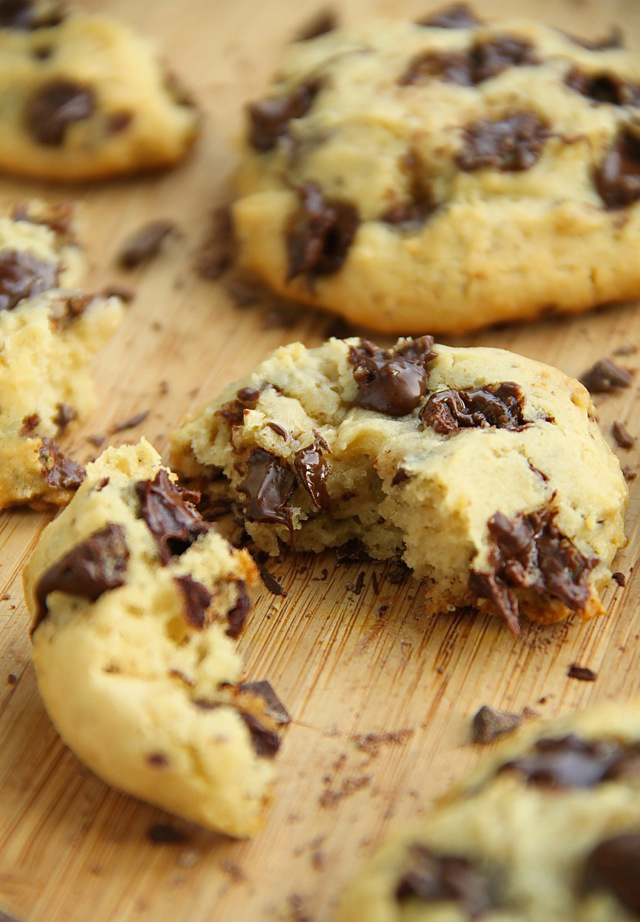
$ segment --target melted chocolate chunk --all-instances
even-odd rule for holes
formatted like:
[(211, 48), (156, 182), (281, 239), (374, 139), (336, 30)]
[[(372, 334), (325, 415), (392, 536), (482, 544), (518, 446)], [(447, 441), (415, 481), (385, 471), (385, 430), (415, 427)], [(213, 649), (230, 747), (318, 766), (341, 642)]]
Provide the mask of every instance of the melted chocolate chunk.
[(56, 264), (43, 261), (30, 252), (12, 249), (8, 249), (0, 253), (0, 310), (13, 310), (22, 300), (58, 286), (59, 268)]
[(36, 4), (31, 0), (0, 0), (0, 28), (11, 28), (26, 31), (31, 31), (41, 28), (53, 27), (60, 24), (65, 19), (62, 4), (57, 5), (44, 15), (38, 11)]
[(64, 432), (70, 423), (76, 419), (78, 414), (75, 408), (65, 403), (58, 403), (56, 413), (53, 418), (53, 421), (57, 427), (59, 433)]
[(278, 697), (270, 682), (266, 680), (258, 680), (244, 683), (238, 685), (238, 691), (243, 692), (247, 692), (261, 698), (265, 707), (264, 713), (278, 724), (285, 725), (291, 723), (291, 716)]
[(640, 85), (631, 84), (614, 74), (603, 72), (595, 74), (588, 74), (574, 67), (565, 78), (565, 84), (573, 90), (597, 102), (610, 104), (619, 106), (640, 104)]
[(246, 495), (245, 514), (250, 521), (284, 524), (291, 529), (291, 511), (287, 504), (293, 493), (296, 483), (295, 475), (280, 459), (265, 450), (258, 448), (253, 451), (247, 460), (247, 475), (237, 489)]
[(398, 882), (395, 892), (396, 901), (401, 903), (410, 898), (416, 898), (425, 902), (455, 902), (462, 906), (470, 919), (478, 918), (492, 906), (488, 885), (485, 877), (475, 869), (466, 857), (451, 855), (440, 855), (433, 852), (427, 845), (415, 844), (409, 850), (409, 867)]
[(451, 5), (436, 13), (417, 21), (417, 24), (426, 27), (450, 29), (471, 28), (480, 24), (480, 20), (476, 16), (472, 10), (464, 3), (460, 3)]
[(255, 388), (246, 387), (238, 390), (235, 400), (229, 402), (219, 409), (216, 414), (224, 418), (229, 427), (239, 426), (243, 425), (244, 415), (245, 409), (254, 409), (257, 404), (261, 391)]
[(256, 715), (245, 712), (238, 712), (250, 731), (253, 747), (257, 755), (263, 757), (270, 758), (274, 757), (278, 750), (280, 745), (279, 737), (275, 731), (265, 726)]
[(431, 51), (420, 54), (412, 59), (407, 68), (398, 79), (399, 86), (418, 85), (427, 82), (434, 77), (446, 82), (462, 86), (473, 86), (470, 55), (465, 51), (436, 52)]
[(157, 256), (165, 239), (175, 230), (175, 223), (169, 220), (158, 220), (147, 223), (128, 238), (125, 242), (118, 256), (118, 262), (121, 267), (127, 269), (133, 269)]
[(167, 563), (170, 558), (184, 553), (199, 537), (207, 532), (210, 526), (204, 521), (194, 505), (200, 497), (197, 493), (180, 489), (171, 480), (165, 470), (160, 470), (153, 480), (140, 481), (135, 484), (135, 490), (140, 502), (140, 514), (146, 523), (154, 538), (163, 564)]
[(185, 619), (190, 625), (198, 630), (204, 629), (206, 622), (206, 614), (212, 599), (212, 595), (202, 583), (194, 579), (189, 575), (173, 577), (183, 596), (184, 602), (184, 613)]
[(399, 85), (411, 85), (420, 84), (434, 77), (447, 82), (462, 86), (475, 86), (498, 75), (510, 67), (519, 66), (530, 66), (540, 63), (531, 44), (525, 40), (506, 35), (493, 39), (475, 43), (468, 51), (432, 52), (421, 53), (413, 59), (398, 81)]
[(524, 396), (519, 386), (511, 381), (497, 384), (489, 384), (477, 389), (445, 390), (432, 395), (420, 413), (421, 420), (440, 434), (448, 434), (458, 432), (462, 428), (484, 428), (493, 427), (518, 431), (529, 425), (523, 416)]
[(124, 528), (118, 524), (110, 524), (92, 534), (70, 550), (47, 570), (40, 579), (36, 587), (37, 612), (34, 630), (46, 616), (48, 611), (47, 599), (51, 592), (59, 591), (95, 602), (104, 592), (122, 586), (125, 581), (129, 552), (126, 541)]
[(40, 206), (35, 209), (31, 201), (24, 201), (16, 204), (12, 213), (13, 220), (26, 222), (47, 226), (57, 234), (69, 241), (74, 241), (74, 229), (73, 222), (75, 210), (75, 206), (73, 202), (64, 201), (55, 203), (49, 203), (44, 207)]
[(640, 198), (640, 138), (627, 129), (623, 129), (595, 172), (595, 183), (598, 193), (607, 207), (611, 209), (619, 209), (631, 204)]
[(90, 87), (66, 79), (53, 79), (39, 88), (28, 103), (25, 115), (27, 129), (38, 143), (48, 146), (59, 146), (63, 144), (68, 127), (74, 123), (86, 120), (94, 113), (96, 106), (95, 94)]
[(360, 221), (358, 209), (349, 203), (333, 199), (326, 199), (317, 185), (309, 181), (299, 189), (300, 207), (287, 232), (288, 273), (287, 282), (301, 275), (312, 277), (332, 274), (341, 268), (356, 234)]
[(549, 135), (548, 124), (533, 112), (515, 112), (493, 121), (487, 120), (480, 120), (470, 123), (464, 130), (464, 143), (462, 148), (456, 155), (455, 160), (461, 170), (469, 172), (485, 168), (497, 169), (503, 171), (523, 171), (531, 168), (538, 160)]
[(307, 41), (335, 30), (338, 26), (338, 19), (334, 10), (330, 8), (322, 9), (299, 30), (295, 37), (295, 41)]
[(385, 210), (380, 219), (384, 222), (405, 231), (416, 232), (437, 207), (434, 201), (430, 184), (421, 158), (415, 151), (410, 149), (401, 159), (400, 164), (401, 170), (409, 175), (409, 200), (397, 202)]
[(633, 382), (633, 378), (630, 371), (620, 366), (611, 359), (605, 357), (598, 361), (581, 376), (580, 380), (590, 393), (609, 393), (618, 389), (630, 387)]
[(372, 410), (394, 417), (406, 416), (416, 408), (426, 393), (428, 378), (428, 363), (435, 359), (432, 336), (422, 336), (388, 350), (381, 348), (362, 338), (357, 346), (350, 346), (349, 361), (354, 366), (353, 373), (358, 389), (352, 405)]
[(519, 634), (519, 609), (517, 597), (512, 590), (516, 588), (525, 589), (557, 598), (573, 611), (581, 611), (589, 598), (589, 590), (585, 583), (588, 572), (597, 564), (597, 558), (587, 559), (553, 523), (554, 512), (548, 507), (539, 512), (510, 519), (499, 512), (490, 519), (488, 526), (491, 543), (490, 559), (495, 571), (489, 574), (472, 571), (469, 586), (478, 597), (488, 598), (514, 634)]
[(249, 142), (254, 149), (261, 152), (268, 152), (275, 147), (279, 139), (288, 134), (290, 121), (302, 117), (308, 113), (321, 87), (320, 83), (318, 81), (305, 84), (301, 84), (294, 89), (289, 96), (269, 98), (250, 104), (247, 109), (249, 120)]
[(542, 738), (535, 743), (532, 753), (506, 763), (498, 769), (498, 773), (506, 771), (515, 771), (522, 775), (527, 785), (555, 788), (589, 788), (616, 777), (615, 773), (619, 764), (626, 758), (626, 752), (620, 744), (611, 740), (585, 740), (573, 734), (558, 739)]
[(585, 890), (605, 890), (615, 895), (621, 904), (634, 914), (640, 916), (640, 833), (624, 833), (609, 838), (600, 842), (587, 857), (584, 867), (583, 886)]
[(63, 454), (54, 440), (44, 437), (39, 452), (39, 459), (42, 466), (42, 473), (49, 486), (55, 489), (76, 490), (84, 480), (86, 473), (83, 467)]
[(236, 584), (238, 593), (236, 603), (227, 613), (228, 627), (226, 631), (227, 635), (234, 638), (238, 636), (243, 629), (246, 617), (251, 608), (251, 601), (246, 589), (246, 584), (242, 581), (237, 581)]
[(297, 452), (294, 458), (294, 468), (299, 481), (307, 492), (317, 510), (327, 511), (330, 506), (330, 500), (326, 485), (326, 479), (329, 472), (329, 465), (324, 457), (322, 448), (316, 441), (310, 446)]

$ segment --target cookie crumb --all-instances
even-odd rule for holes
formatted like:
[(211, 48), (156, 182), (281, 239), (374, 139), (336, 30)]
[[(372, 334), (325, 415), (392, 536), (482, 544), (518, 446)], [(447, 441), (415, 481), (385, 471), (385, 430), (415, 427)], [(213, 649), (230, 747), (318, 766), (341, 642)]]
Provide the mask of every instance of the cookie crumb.
[(572, 663), (567, 672), (567, 676), (581, 681), (594, 682), (597, 678), (597, 673), (592, 670), (588, 667), (581, 666), (576, 663)]
[(167, 220), (158, 220), (147, 223), (126, 239), (118, 256), (118, 262), (121, 267), (127, 269), (134, 269), (157, 256), (165, 239), (176, 230), (174, 222)]
[(472, 742), (480, 744), (488, 744), (511, 732), (521, 725), (523, 718), (520, 714), (498, 710), (484, 704), (474, 715), (472, 719)]
[(632, 373), (627, 369), (620, 366), (611, 359), (606, 357), (593, 364), (581, 377), (580, 380), (590, 393), (609, 393), (618, 389), (630, 387), (633, 380)]
[(619, 447), (627, 450), (633, 448), (636, 443), (637, 439), (630, 434), (622, 422), (618, 421), (614, 421), (611, 430), (614, 438)]
[(150, 409), (139, 413), (114, 425), (111, 430), (111, 434), (116, 434), (131, 429), (135, 428), (144, 422), (150, 414)]

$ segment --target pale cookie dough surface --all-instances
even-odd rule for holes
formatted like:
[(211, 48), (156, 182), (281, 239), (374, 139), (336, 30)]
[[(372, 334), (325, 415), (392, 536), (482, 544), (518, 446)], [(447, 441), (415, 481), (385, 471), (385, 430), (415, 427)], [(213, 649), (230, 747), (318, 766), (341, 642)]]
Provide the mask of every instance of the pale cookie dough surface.
[(425, 822), (406, 829), (381, 849), (349, 887), (337, 915), (338, 922), (465, 922), (475, 919), (492, 922), (627, 922), (640, 918), (640, 702), (608, 704), (586, 712), (532, 725), (500, 745), (481, 765)]
[[(190, 419), (171, 437), (174, 468), (214, 496), (230, 498), (244, 518), (246, 531), (259, 547), (277, 555), (280, 543), (314, 551), (356, 540), (376, 560), (400, 556), (418, 578), (433, 581), (427, 594), (435, 611), (472, 603), (500, 613), (516, 632), (519, 606), (530, 618), (544, 622), (562, 620), (572, 609), (586, 618), (601, 611), (599, 591), (609, 581), (611, 560), (624, 541), (623, 522), (627, 490), (618, 462), (598, 431), (590, 398), (582, 385), (550, 367), (498, 349), (449, 348), (425, 338), (401, 341), (389, 352), (360, 339), (330, 340), (314, 350), (297, 343), (278, 349), (257, 368)], [(470, 400), (457, 417), (446, 408)]]
[(197, 136), (199, 120), (196, 108), (174, 76), (165, 68), (151, 42), (134, 34), (127, 26), (109, 18), (60, 9), (59, 14), (46, 15), (42, 3), (23, 3), (12, 18), (8, 11), (0, 21), (0, 171), (49, 180), (88, 180), (171, 166), (184, 157)]
[(640, 56), (617, 47), (589, 48), (558, 30), (525, 20), (464, 22), (447, 28), (400, 21), (374, 22), (349, 30), (336, 30), (288, 48), (265, 98), (248, 106), (248, 128), (233, 214), (241, 263), (285, 296), (337, 312), (353, 323), (396, 333), (458, 332), (501, 321), (537, 317), (553, 311), (572, 312), (640, 294), (640, 267), (635, 257), (640, 239)]
[(177, 489), (155, 450), (144, 440), (137, 445), (106, 450), (87, 470), (87, 477), (67, 509), (47, 528), (24, 572), (25, 597), (34, 622), (33, 660), (43, 701), (62, 738), (87, 765), (112, 785), (207, 827), (241, 837), (258, 831), (274, 772), (271, 759), (278, 747), (278, 735), (261, 699), (239, 688), (240, 660), (233, 643), (250, 608), (250, 592), (257, 579), (256, 567), (246, 551), (236, 551), (202, 519), (190, 501), (194, 497)]

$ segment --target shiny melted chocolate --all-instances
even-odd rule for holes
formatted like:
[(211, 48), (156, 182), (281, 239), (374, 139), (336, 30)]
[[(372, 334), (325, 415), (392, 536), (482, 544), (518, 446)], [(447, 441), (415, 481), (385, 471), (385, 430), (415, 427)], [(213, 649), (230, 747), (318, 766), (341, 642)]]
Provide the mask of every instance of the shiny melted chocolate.
[(352, 405), (386, 414), (392, 417), (401, 417), (410, 414), (419, 404), (427, 392), (429, 362), (433, 360), (436, 354), (433, 350), (433, 338), (428, 335), (399, 344), (390, 350), (377, 347), (373, 342), (361, 339), (358, 344), (350, 346), (349, 357), (357, 387), (357, 393)]

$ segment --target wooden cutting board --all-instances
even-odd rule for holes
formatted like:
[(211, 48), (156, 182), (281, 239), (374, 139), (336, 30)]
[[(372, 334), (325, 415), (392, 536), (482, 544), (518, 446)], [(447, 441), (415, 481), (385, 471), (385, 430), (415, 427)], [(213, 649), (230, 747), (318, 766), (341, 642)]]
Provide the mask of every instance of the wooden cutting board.
[[(497, 619), (465, 613), (428, 619), (422, 614), (423, 588), (412, 580), (394, 584), (385, 565), (337, 565), (334, 555), (287, 557), (272, 568), (289, 593), (278, 599), (264, 590), (240, 644), (249, 678), (269, 678), (294, 717), (278, 757), (279, 781), (264, 830), (254, 841), (237, 842), (205, 832), (106, 787), (63, 746), (42, 708), (29, 658), (28, 620), (21, 594), (20, 571), (47, 519), (21, 509), (0, 515), (0, 907), (23, 922), (169, 922), (328, 922), (341, 888), (384, 832), (427, 811), (434, 798), (483, 754), (468, 742), (470, 716), (482, 703), (518, 712), (527, 707), (545, 716), (600, 700), (629, 698), (638, 692), (640, 665), (637, 621), (640, 481), (630, 483), (629, 544), (615, 566), (627, 576), (626, 588), (611, 586), (604, 596), (609, 615), (584, 626), (576, 622), (550, 627), (526, 626), (516, 641)], [(187, 410), (209, 398), (280, 344), (299, 338), (312, 346), (326, 335), (332, 320), (316, 312), (287, 313), (267, 305), (238, 310), (220, 285), (197, 278), (193, 258), (207, 226), (209, 210), (225, 197), (245, 100), (259, 96), (283, 44), (319, 7), (310, 0), (102, 0), (84, 0), (83, 7), (113, 13), (161, 41), (170, 62), (196, 92), (207, 116), (204, 134), (191, 160), (173, 174), (94, 187), (55, 187), (1, 180), (0, 207), (31, 194), (79, 200), (95, 288), (117, 281), (137, 289), (123, 326), (95, 363), (101, 403), (92, 420), (67, 439), (65, 447), (82, 461), (96, 452), (86, 438), (146, 409), (150, 415), (136, 430), (108, 438), (112, 444), (146, 435), (163, 452), (168, 434)], [(457, 342), (508, 347), (577, 375), (606, 353), (639, 340), (640, 311), (626, 304), (579, 317), (484, 332)], [(640, 7), (635, 0), (478, 0), (478, 11), (490, 15), (529, 14), (584, 36), (602, 35), (615, 21), (625, 27), (631, 47), (640, 48)], [(149, 219), (173, 218), (181, 230), (156, 262), (125, 277), (114, 268), (114, 256), (124, 237)], [(614, 419), (639, 436), (638, 377), (630, 390), (597, 399), (599, 419), (608, 440)], [(345, 0), (341, 17), (352, 23), (374, 14), (423, 15), (436, 4), (430, 0)], [(148, 829), (165, 822), (181, 834), (179, 843), (152, 844)], [(567, 667), (576, 661), (598, 673), (593, 684), (567, 678)], [(616, 451), (624, 464), (639, 468), (638, 450)], [(619, 360), (638, 369), (640, 355)]]

